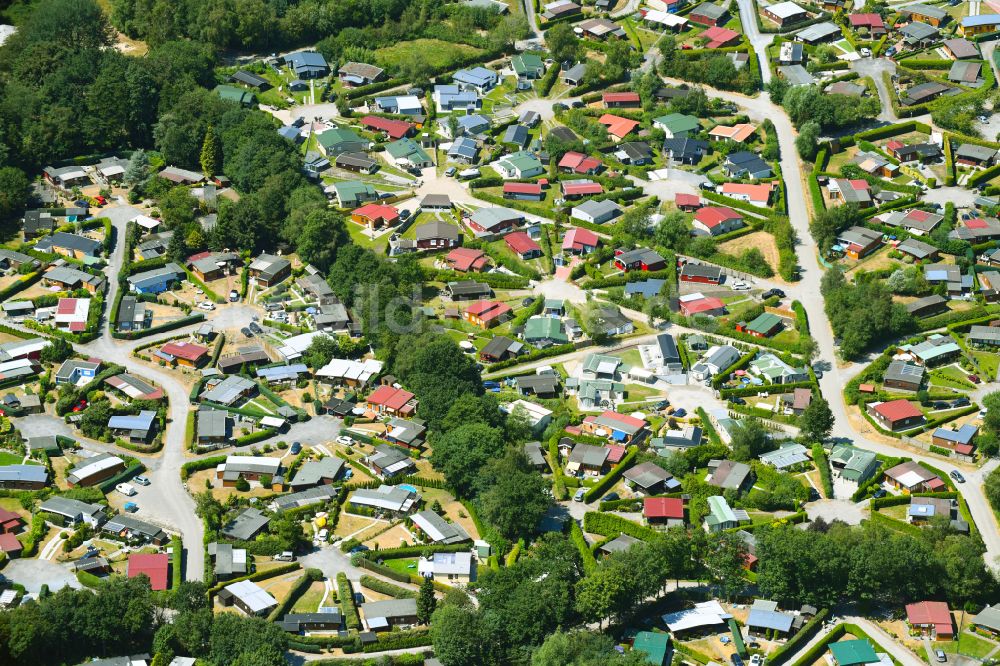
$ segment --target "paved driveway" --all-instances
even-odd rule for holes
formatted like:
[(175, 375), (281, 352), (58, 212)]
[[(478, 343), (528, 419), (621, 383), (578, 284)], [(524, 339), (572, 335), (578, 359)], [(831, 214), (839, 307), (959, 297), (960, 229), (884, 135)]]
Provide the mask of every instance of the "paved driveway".
[(24, 586), (29, 593), (38, 593), (43, 584), (47, 584), (50, 590), (54, 591), (66, 586), (77, 589), (82, 587), (68, 567), (48, 560), (28, 559), (16, 559), (10, 561), (2, 572), (6, 577)]
[(867, 512), (865, 508), (847, 500), (833, 499), (835, 500), (821, 500), (807, 504), (805, 508), (810, 520), (822, 518), (829, 523), (836, 519), (854, 526), (867, 517)]

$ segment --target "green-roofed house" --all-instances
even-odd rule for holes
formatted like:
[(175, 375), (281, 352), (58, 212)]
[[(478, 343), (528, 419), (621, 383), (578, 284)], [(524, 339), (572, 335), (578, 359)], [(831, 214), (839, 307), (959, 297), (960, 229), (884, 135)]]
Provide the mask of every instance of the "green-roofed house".
[(244, 107), (249, 107), (256, 104), (256, 95), (250, 91), (227, 85), (218, 85), (215, 89), (216, 94), (224, 100), (237, 103)]
[(866, 664), (878, 663), (880, 661), (871, 644), (868, 640), (860, 639), (853, 640), (841, 641), (830, 644), (830, 650), (837, 666), (862, 666)]
[(397, 165), (405, 167), (411, 166), (421, 168), (432, 166), (432, 162), (430, 158), (418, 143), (407, 137), (393, 142), (386, 146), (386, 151)]
[(545, 71), (545, 67), (541, 57), (535, 54), (520, 54), (513, 57), (511, 61), (512, 67), (515, 73), (519, 79), (537, 79), (542, 77)]
[(787, 384), (806, 381), (810, 379), (808, 372), (805, 367), (796, 368), (789, 365), (772, 352), (759, 353), (751, 363), (750, 372), (772, 384)]
[(362, 153), (372, 148), (372, 143), (364, 139), (352, 130), (348, 128), (334, 127), (316, 135), (320, 149), (326, 157), (334, 157), (343, 153)]
[(644, 631), (641, 631), (636, 634), (633, 644), (633, 650), (644, 652), (647, 656), (647, 660), (649, 664), (657, 666), (666, 666), (671, 663), (672, 657), (672, 650), (670, 642), (669, 634), (665, 633)]
[(374, 187), (369, 184), (359, 181), (344, 181), (333, 184), (333, 191), (337, 199), (339, 208), (355, 208), (360, 206), (364, 203), (378, 199), (378, 194)]
[(709, 511), (705, 518), (704, 527), (706, 531), (711, 533), (718, 532), (739, 527), (743, 523), (750, 522), (750, 517), (744, 509), (732, 509), (723, 496), (709, 496), (707, 500)]
[(519, 151), (506, 156), (494, 163), (494, 167), (500, 174), (504, 178), (513, 178), (520, 179), (529, 178), (543, 174), (545, 170), (543, 166), (536, 156), (530, 152), (526, 151)]
[(544, 301), (542, 314), (552, 317), (562, 317), (565, 313), (565, 305), (563, 299), (547, 299)]
[(691, 135), (695, 134), (701, 130), (701, 126), (697, 117), (678, 113), (672, 113), (654, 119), (653, 126), (664, 131), (667, 139), (676, 138), (686, 138)]
[(774, 314), (765, 312), (760, 315), (750, 322), (739, 322), (736, 326), (736, 330), (754, 337), (763, 338), (771, 337), (779, 332), (783, 326), (783, 322), (781, 318)]
[(829, 455), (829, 460), (834, 475), (859, 485), (865, 482), (876, 474), (879, 468), (879, 462), (875, 453), (846, 444), (836, 444)]
[(558, 318), (543, 316), (533, 316), (527, 320), (523, 335), (525, 342), (539, 348), (543, 348), (554, 345), (568, 344), (568, 336), (563, 329), (562, 323)]

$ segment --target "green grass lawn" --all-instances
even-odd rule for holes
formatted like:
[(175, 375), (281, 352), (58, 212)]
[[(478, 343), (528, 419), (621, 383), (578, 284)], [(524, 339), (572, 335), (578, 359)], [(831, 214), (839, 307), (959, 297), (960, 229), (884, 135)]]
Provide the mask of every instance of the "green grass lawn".
[(7, 451), (0, 451), (0, 466), (19, 464), (22, 462), (24, 456)]
[(626, 393), (630, 402), (636, 402), (641, 401), (660, 395), (661, 392), (654, 388), (646, 385), (638, 384), (626, 384), (625, 389)]
[(385, 252), (390, 234), (384, 234), (378, 237), (373, 240), (363, 233), (363, 228), (358, 224), (348, 221), (346, 224), (351, 239), (356, 244), (374, 251), (381, 254)]
[(401, 558), (397, 559), (390, 559), (384, 560), (383, 564), (400, 573), (407, 574), (417, 574), (417, 558)]
[(967, 632), (963, 632), (957, 641), (934, 641), (932, 645), (934, 649), (941, 649), (946, 652), (957, 653), (979, 659), (983, 658), (995, 648), (996, 644), (981, 637)]
[(436, 39), (417, 39), (410, 41), (406, 41), (375, 50), (375, 62), (381, 67), (389, 69), (396, 69), (401, 65), (416, 58), (420, 59), (436, 70), (443, 70), (452, 68), (462, 59), (482, 53), (482, 50), (472, 46), (447, 42)]
[(1000, 355), (991, 352), (975, 351), (972, 354), (984, 376), (980, 377), (984, 381), (989, 381), (996, 377), (1000, 363)]
[(295, 601), (292, 612), (299, 613), (312, 613), (316, 612), (324, 594), (324, 584), (320, 581), (312, 583), (308, 589)]
[(634, 348), (628, 350), (614, 354), (616, 356), (622, 359), (622, 362), (633, 367), (643, 367), (641, 356), (638, 350)]
[(930, 380), (932, 384), (941, 385), (959, 389), (974, 389), (976, 386), (966, 379), (967, 374), (959, 368), (953, 365), (949, 365), (934, 370), (930, 374)]

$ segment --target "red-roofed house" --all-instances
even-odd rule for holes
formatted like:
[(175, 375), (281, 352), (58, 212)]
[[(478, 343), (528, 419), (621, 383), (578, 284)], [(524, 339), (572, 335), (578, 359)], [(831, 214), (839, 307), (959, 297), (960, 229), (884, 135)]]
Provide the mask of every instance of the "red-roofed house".
[(640, 97), (638, 93), (634, 92), (609, 92), (603, 94), (602, 98), (605, 108), (619, 108), (638, 107), (640, 104)]
[(699, 195), (686, 194), (680, 193), (675, 195), (675, 204), (678, 209), (687, 212), (692, 212), (701, 207), (701, 201)]
[(360, 122), (367, 129), (383, 132), (391, 139), (397, 140), (410, 135), (415, 126), (413, 124), (400, 120), (389, 119), (370, 115), (362, 118)]
[(740, 33), (733, 30), (717, 26), (713, 26), (705, 30), (699, 37), (709, 40), (704, 48), (711, 49), (721, 48), (735, 44), (740, 38)]
[(4, 509), (0, 509), (0, 533), (13, 533), (20, 530), (24, 523), (24, 522), (20, 515), (14, 512)]
[(592, 231), (580, 228), (573, 228), (564, 235), (562, 246), (563, 251), (569, 252), (575, 254), (588, 254), (596, 249), (599, 245), (599, 237)]
[(598, 120), (599, 123), (606, 126), (609, 134), (616, 140), (620, 140), (624, 138), (638, 127), (640, 123), (637, 121), (609, 114), (604, 114)]
[(168, 574), (170, 563), (170, 557), (164, 553), (145, 554), (141, 553), (135, 553), (130, 556), (128, 560), (127, 577), (131, 579), (143, 573), (149, 578), (152, 591), (159, 591), (166, 590), (168, 585)]
[(721, 235), (740, 228), (744, 225), (742, 216), (731, 208), (718, 206), (706, 206), (697, 211), (693, 222), (693, 226), (713, 236)]
[(0, 552), (2, 552), (9, 557), (15, 556), (19, 556), (23, 548), (21, 543), (14, 534), (8, 533), (0, 534)]
[(185, 341), (168, 342), (161, 347), (156, 355), (161, 358), (169, 362), (189, 367), (196, 368), (203, 362), (208, 355), (208, 348), (197, 344)]
[(536, 182), (530, 183), (511, 182), (509, 181), (504, 183), (502, 192), (504, 198), (508, 199), (541, 201), (544, 197), (542, 185)]
[(523, 231), (519, 231), (508, 234), (504, 237), (505, 242), (510, 249), (523, 259), (532, 259), (541, 256), (542, 252), (540, 246)]
[(446, 255), (445, 260), (454, 271), (467, 272), (471, 271), (478, 272), (482, 271), (488, 264), (488, 260), (486, 256), (482, 251), (470, 248), (459, 247), (454, 249)]
[(607, 461), (611, 465), (619, 464), (627, 451), (626, 447), (617, 445), (609, 445), (606, 447), (609, 451)]
[(728, 182), (723, 184), (721, 191), (723, 195), (737, 200), (744, 201), (756, 206), (765, 208), (769, 206), (772, 193), (774, 190), (774, 183), (753, 184)]
[(571, 151), (564, 154), (557, 166), (566, 173), (574, 173), (590, 175), (598, 173), (603, 166), (601, 161), (593, 157), (575, 151)]
[(912, 428), (923, 423), (925, 419), (923, 414), (917, 407), (904, 398), (885, 402), (869, 404), (867, 411), (879, 424), (889, 430), (903, 430)]
[(870, 35), (874, 37), (880, 36), (886, 34), (886, 29), (882, 17), (876, 13), (864, 13), (860, 14), (852, 14), (848, 16), (851, 27), (856, 30), (863, 29), (867, 29)]
[(389, 385), (384, 385), (379, 387), (369, 395), (366, 402), (370, 409), (380, 414), (389, 414), (399, 416), (411, 416), (415, 411), (418, 403), (414, 398), (414, 394), (406, 390)]
[(954, 636), (953, 621), (948, 604), (941, 601), (925, 601), (906, 605), (907, 622), (914, 628), (933, 639), (945, 637), (950, 640)]
[(714, 316), (718, 316), (725, 313), (725, 303), (716, 297), (704, 297), (687, 300), (682, 300), (679, 305), (681, 312), (684, 316), (691, 316), (695, 314), (701, 314)]
[(490, 328), (504, 321), (512, 312), (512, 308), (507, 304), (499, 301), (481, 300), (474, 303), (463, 313), (463, 317), (467, 322), (485, 329)]
[(663, 525), (667, 527), (684, 526), (685, 522), (686, 509), (684, 500), (680, 498), (658, 497), (645, 497), (643, 501), (643, 515), (649, 524)]
[(386, 226), (395, 226), (399, 221), (399, 211), (394, 207), (389, 205), (373, 203), (369, 203), (355, 210), (351, 214), (351, 220), (356, 223), (366, 226), (370, 229), (373, 230)]
[(561, 186), (562, 192), (565, 198), (571, 199), (586, 196), (600, 195), (604, 192), (602, 185), (596, 182), (586, 181), (562, 181)]
[(55, 315), (55, 320), (56, 328), (72, 332), (80, 332), (85, 331), (86, 327), (91, 299), (87, 298), (60, 298), (57, 303)]

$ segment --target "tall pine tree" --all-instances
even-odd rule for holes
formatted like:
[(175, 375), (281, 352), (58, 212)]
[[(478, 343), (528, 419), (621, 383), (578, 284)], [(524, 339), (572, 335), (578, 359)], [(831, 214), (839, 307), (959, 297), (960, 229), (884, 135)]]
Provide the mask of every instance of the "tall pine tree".
[(200, 156), (200, 161), (203, 173), (207, 178), (211, 179), (218, 173), (222, 156), (221, 145), (220, 141), (212, 126), (209, 126), (206, 131)]
[(418, 621), (425, 624), (429, 622), (436, 606), (436, 602), (432, 578), (425, 578), (421, 585), (417, 601), (417, 613)]

